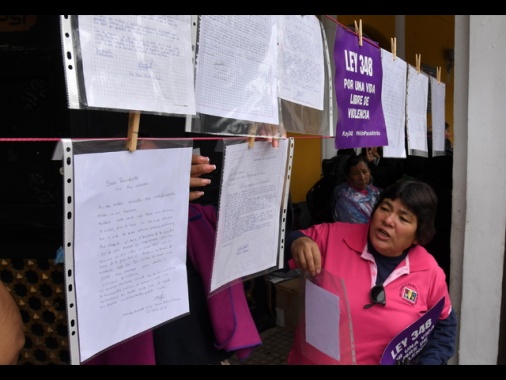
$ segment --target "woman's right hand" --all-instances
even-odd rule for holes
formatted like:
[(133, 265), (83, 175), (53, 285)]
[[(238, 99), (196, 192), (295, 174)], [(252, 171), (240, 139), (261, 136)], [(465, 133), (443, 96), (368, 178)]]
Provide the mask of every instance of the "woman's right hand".
[[(208, 186), (212, 180), (204, 178), (200, 178), (201, 175), (210, 173), (216, 169), (215, 165), (209, 163), (209, 158), (201, 155), (193, 154), (192, 157), (191, 167), (190, 182), (190, 188)], [(199, 198), (204, 195), (204, 192), (200, 190), (195, 190), (189, 192), (189, 200), (192, 201)]]
[(309, 272), (313, 276), (319, 274), (321, 270), (321, 254), (318, 246), (311, 238), (307, 237), (302, 237), (293, 241), (291, 247), (291, 251), (292, 257), (299, 268)]
[(261, 123), (253, 123), (249, 129), (249, 133), (258, 136), (254, 139), (261, 141), (263, 140), (271, 142), (273, 148), (279, 148), (279, 138), (283, 138), (283, 139), (287, 138), (287, 133), (283, 128), (278, 125)]

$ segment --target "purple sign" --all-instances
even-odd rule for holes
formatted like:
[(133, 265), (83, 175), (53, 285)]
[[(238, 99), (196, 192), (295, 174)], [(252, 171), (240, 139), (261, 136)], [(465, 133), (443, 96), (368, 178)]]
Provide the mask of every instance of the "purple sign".
[(384, 365), (388, 365), (408, 363), (417, 356), (428, 341), (428, 338), (438, 320), (444, 305), (444, 297), (424, 315), (396, 336), (387, 346), (383, 354), (380, 364)]
[(382, 87), (382, 74), (381, 51), (379, 46), (364, 38), (363, 44), (359, 47), (359, 37), (350, 30), (338, 24), (337, 28), (334, 48), (335, 74), (335, 88), (338, 116), (335, 143), (336, 149), (382, 146), (388, 145), (388, 141), (381, 99)]

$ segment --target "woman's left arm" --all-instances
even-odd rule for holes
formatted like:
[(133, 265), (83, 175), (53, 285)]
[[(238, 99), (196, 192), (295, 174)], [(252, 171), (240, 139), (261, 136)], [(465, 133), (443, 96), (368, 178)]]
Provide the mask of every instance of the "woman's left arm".
[(438, 320), (428, 341), (416, 360), (416, 364), (423, 365), (445, 365), (455, 352), (457, 329), (457, 317), (453, 307), (449, 315), (446, 319)]

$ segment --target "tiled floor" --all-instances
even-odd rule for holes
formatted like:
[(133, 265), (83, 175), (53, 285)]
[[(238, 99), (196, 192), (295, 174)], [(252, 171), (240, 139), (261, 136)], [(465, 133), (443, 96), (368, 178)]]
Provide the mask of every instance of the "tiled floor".
[(284, 327), (276, 326), (275, 327), (268, 329), (261, 333), (262, 342), (263, 344), (257, 348), (255, 350), (248, 358), (242, 361), (238, 361), (235, 356), (228, 360), (231, 365), (286, 365), (286, 361), (293, 339), (293, 331), (287, 331)]

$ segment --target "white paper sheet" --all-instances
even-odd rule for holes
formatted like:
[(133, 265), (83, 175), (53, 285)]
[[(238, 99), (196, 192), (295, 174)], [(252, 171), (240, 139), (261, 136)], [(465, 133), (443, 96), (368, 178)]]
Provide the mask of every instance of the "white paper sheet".
[(422, 72), (417, 72), (415, 67), (408, 65), (407, 90), (406, 108), (407, 112), (407, 124), (408, 146), (409, 151), (416, 150), (428, 153), (427, 138), (427, 120), (428, 88), (428, 75)]
[(193, 59), (191, 32), (191, 16), (187, 15), (79, 15), (79, 35), (87, 102), (88, 107), (93, 107), (188, 115), (195, 115), (195, 105)]
[(260, 122), (279, 125), (276, 78), (277, 74), (277, 29), (276, 16), (252, 15), (208, 15), (200, 17), (199, 46), (196, 63), (196, 95), (197, 111), (201, 113), (234, 119)]
[(279, 252), (280, 217), (284, 186), (286, 179), (286, 166), (289, 143), (288, 139), (280, 139), (278, 149), (272, 148), (272, 143), (265, 141), (256, 141), (253, 148), (248, 148), (248, 144), (244, 143), (225, 146), (223, 172), (216, 243), (211, 284), (211, 292), (232, 281), (276, 266)]
[(324, 90), (324, 65), (323, 44), (319, 20), (313, 15), (285, 15), (279, 17), (279, 62), (278, 66), (279, 84), (279, 97), (295, 103), (321, 110), (323, 110)]
[(331, 292), (319, 287), (306, 279), (305, 286), (305, 293), (306, 339), (308, 343), (335, 360), (341, 360), (340, 356), (340, 337), (339, 332), (340, 320), (339, 297)]
[(445, 150), (445, 92), (446, 88), (443, 82), (438, 82), (436, 78), (430, 76), (431, 102), (432, 135), (432, 150), (433, 156), (444, 154)]
[(162, 323), (189, 312), (186, 266), (186, 244), (188, 217), (189, 180), (192, 148), (157, 149), (74, 155), (75, 210), (74, 273), (81, 361), (85, 361), (102, 350)]
[(393, 54), (381, 48), (382, 70), (383, 70), (382, 91), (382, 104), (387, 131), (388, 141), (388, 146), (383, 146), (383, 157), (400, 158), (406, 158), (405, 126), (406, 122), (406, 97), (407, 63), (398, 57), (393, 60)]

